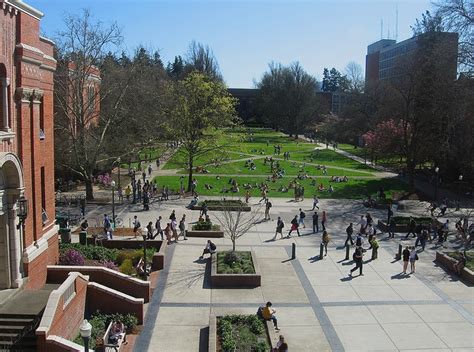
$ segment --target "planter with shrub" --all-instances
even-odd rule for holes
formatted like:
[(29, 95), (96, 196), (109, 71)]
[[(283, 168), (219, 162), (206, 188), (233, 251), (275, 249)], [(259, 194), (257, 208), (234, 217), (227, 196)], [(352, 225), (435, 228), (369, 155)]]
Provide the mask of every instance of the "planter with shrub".
[(261, 285), (261, 276), (255, 254), (251, 251), (228, 251), (224, 252), (218, 252), (212, 256), (211, 269), (211, 283), (213, 287), (226, 287), (230, 288), (235, 287), (257, 287)]
[(187, 231), (187, 236), (190, 237), (199, 237), (218, 238), (222, 238), (224, 235), (223, 231), (220, 230), (220, 226), (216, 224), (212, 224), (212, 222), (201, 221), (193, 225), (191, 230)]
[(206, 204), (208, 210), (213, 211), (223, 211), (227, 210), (236, 211), (242, 211), (249, 212), (252, 208), (240, 200), (230, 200), (225, 199), (221, 200), (208, 200), (201, 202), (196, 206), (192, 206), (192, 210), (202, 210)]
[[(396, 216), (392, 218), (395, 222), (395, 227), (394, 232), (408, 232), (409, 228), (410, 217)], [(417, 225), (429, 226), (433, 223), (433, 219), (429, 217), (413, 217)], [(387, 232), (389, 228), (389, 224), (384, 221), (379, 220), (377, 226), (381, 231)], [(437, 225), (440, 225), (439, 221), (435, 219)]]

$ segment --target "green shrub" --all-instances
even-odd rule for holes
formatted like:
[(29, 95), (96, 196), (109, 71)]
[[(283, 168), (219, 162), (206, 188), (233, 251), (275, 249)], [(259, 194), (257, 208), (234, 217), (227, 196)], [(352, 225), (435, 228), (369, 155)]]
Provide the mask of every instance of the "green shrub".
[(218, 319), (217, 324), (217, 329), (223, 352), (246, 351), (255, 351), (264, 352), (270, 350), (270, 347), (267, 342), (265, 327), (262, 321), (255, 315), (228, 315)]
[(222, 274), (254, 274), (255, 270), (252, 259), (251, 252), (243, 251), (230, 251), (226, 252), (221, 252), (217, 253), (217, 273)]
[(115, 261), (118, 253), (118, 249), (109, 249), (101, 246), (87, 245), (82, 245), (79, 243), (72, 243), (68, 244), (60, 244), (60, 254), (62, 254), (69, 249), (73, 249), (81, 253), (84, 258), (90, 260), (98, 260)]
[(212, 222), (209, 222), (201, 221), (192, 226), (192, 230), (195, 231), (218, 231), (220, 230), (220, 226), (216, 224), (212, 224)]
[(135, 273), (135, 269), (132, 262), (132, 259), (125, 259), (122, 263), (119, 268), (120, 272), (127, 275), (131, 275)]

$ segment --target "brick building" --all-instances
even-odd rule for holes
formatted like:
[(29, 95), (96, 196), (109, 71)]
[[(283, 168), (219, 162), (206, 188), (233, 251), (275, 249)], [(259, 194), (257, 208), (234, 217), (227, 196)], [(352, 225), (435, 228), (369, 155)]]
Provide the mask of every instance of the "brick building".
[[(57, 64), (53, 56), (54, 42), (39, 35), (42, 13), (20, 0), (0, 0), (0, 77), (1, 81), (0, 108), (1, 123), (0, 136), (0, 289), (24, 286), (32, 289), (41, 287), (46, 282), (46, 265), (56, 263), (58, 258), (58, 239), (55, 221), (54, 175), (53, 90), (53, 76)], [(26, 204), (19, 199), (26, 199), (27, 215), (23, 222), (19, 219), (20, 204)]]

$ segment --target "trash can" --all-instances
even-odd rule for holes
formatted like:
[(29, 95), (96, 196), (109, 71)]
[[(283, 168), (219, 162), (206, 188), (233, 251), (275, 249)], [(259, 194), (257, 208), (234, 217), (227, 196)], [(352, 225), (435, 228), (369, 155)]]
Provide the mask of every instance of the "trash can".
[(81, 231), (79, 234), (79, 241), (81, 245), (87, 245), (87, 232), (85, 231)]
[(61, 239), (61, 243), (71, 243), (71, 229), (65, 228), (60, 228), (59, 231)]

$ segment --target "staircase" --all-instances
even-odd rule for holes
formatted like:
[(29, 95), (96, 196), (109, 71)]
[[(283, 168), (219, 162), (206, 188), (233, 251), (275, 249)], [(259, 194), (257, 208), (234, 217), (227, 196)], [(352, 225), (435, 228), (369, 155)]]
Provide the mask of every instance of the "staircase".
[(41, 319), (41, 315), (6, 313), (0, 313), (0, 351), (36, 351), (36, 338), (35, 331)]
[(35, 332), (41, 320), (47, 301), (52, 290), (56, 289), (60, 285), (54, 284), (47, 284), (39, 290), (19, 290), (5, 301), (0, 303), (0, 352), (9, 351), (25, 352), (36, 351), (36, 337)]

